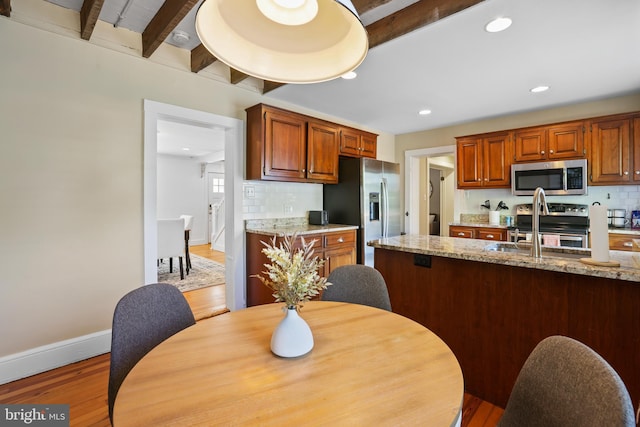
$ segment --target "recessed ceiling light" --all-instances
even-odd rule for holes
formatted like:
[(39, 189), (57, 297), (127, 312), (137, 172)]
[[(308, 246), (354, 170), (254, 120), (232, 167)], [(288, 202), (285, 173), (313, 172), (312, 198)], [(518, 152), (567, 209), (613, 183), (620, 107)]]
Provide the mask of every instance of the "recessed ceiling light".
[(190, 151), (190, 149), (186, 147), (182, 148), (183, 151)]
[(357, 73), (354, 71), (350, 71), (341, 76), (344, 79), (348, 80), (353, 79), (357, 77)]
[(421, 110), (417, 113), (420, 115), (428, 115), (432, 113), (432, 111), (428, 109), (423, 109), (425, 110)]
[(492, 33), (499, 32), (504, 30), (511, 26), (512, 22), (511, 18), (505, 17), (500, 17), (493, 20), (486, 24), (485, 30)]
[(538, 93), (547, 91), (551, 87), (544, 85), (540, 85), (529, 90), (533, 93)]

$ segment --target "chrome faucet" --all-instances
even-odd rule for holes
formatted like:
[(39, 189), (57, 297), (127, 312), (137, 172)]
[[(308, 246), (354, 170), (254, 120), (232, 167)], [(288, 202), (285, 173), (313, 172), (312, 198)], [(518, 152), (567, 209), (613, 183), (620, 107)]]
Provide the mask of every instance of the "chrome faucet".
[(542, 207), (542, 215), (548, 215), (549, 213), (548, 207), (546, 203), (546, 197), (543, 188), (539, 187), (534, 190), (533, 200), (532, 233), (532, 237), (531, 256), (535, 258), (541, 258), (541, 245), (539, 235), (539, 221), (540, 211)]

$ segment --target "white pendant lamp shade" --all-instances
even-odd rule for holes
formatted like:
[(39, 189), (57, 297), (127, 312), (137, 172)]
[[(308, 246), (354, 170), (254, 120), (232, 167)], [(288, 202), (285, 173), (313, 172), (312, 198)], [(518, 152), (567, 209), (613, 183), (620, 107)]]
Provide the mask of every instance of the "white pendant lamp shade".
[(196, 15), (196, 30), (203, 45), (217, 58), (236, 70), (261, 79), (284, 83), (315, 83), (337, 78), (361, 64), (368, 50), (368, 36), (351, 2), (346, 0), (204, 0)]

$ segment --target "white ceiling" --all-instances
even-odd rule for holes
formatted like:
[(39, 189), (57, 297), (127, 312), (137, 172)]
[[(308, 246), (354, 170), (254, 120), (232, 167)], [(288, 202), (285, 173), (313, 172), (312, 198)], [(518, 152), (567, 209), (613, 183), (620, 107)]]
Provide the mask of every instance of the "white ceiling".
[[(632, 93), (640, 92), (640, 0), (486, 0), (481, 3), (411, 33), (370, 49), (368, 56), (358, 70), (358, 78), (349, 81), (341, 79), (310, 85), (285, 85), (268, 93), (265, 98), (273, 98), (359, 124), (375, 130), (398, 134), (430, 129), (466, 122)], [(132, 0), (119, 25), (141, 33), (165, 0)], [(362, 15), (362, 21), (367, 24), (416, 0), (393, 0), (389, 3)], [(125, 8), (128, 0), (106, 0), (99, 19), (113, 24)], [(192, 36), (182, 47), (191, 49), (199, 44), (193, 28), (197, 5), (176, 28)], [(513, 25), (505, 32), (492, 34), (484, 31), (484, 24), (499, 15), (513, 18)], [(48, 0), (79, 11), (83, 0)], [(528, 89), (543, 84), (552, 87), (546, 93), (532, 94)], [(433, 114), (421, 117), (416, 113), (422, 109), (431, 109)], [(167, 43), (180, 45), (169, 36)]]
[(194, 158), (201, 162), (214, 162), (224, 159), (225, 137), (225, 130), (221, 129), (205, 127), (190, 123), (183, 123), (165, 120), (158, 120), (157, 125), (157, 150), (158, 154)]

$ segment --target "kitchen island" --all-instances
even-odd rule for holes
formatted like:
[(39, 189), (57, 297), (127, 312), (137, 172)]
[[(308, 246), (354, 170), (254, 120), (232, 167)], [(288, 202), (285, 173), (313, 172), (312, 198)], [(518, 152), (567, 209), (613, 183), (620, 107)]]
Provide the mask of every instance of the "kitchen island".
[(500, 251), (500, 246), (509, 244), (481, 240), (419, 235), (407, 235), (368, 242), (375, 248), (375, 268), (381, 272), (387, 283), (393, 311), (417, 321), (436, 333), (448, 344), (460, 362), (463, 371), (466, 391), (499, 406), (505, 406), (516, 378), (525, 360), (538, 342), (548, 336), (558, 334), (572, 337), (588, 345), (604, 357), (622, 377), (635, 403), (640, 399), (640, 365), (637, 361), (640, 350), (640, 271), (636, 264), (639, 253), (611, 251), (611, 259), (620, 263), (620, 267), (605, 267), (582, 264), (580, 257), (589, 257), (589, 252), (546, 255), (536, 260), (520, 251)]

